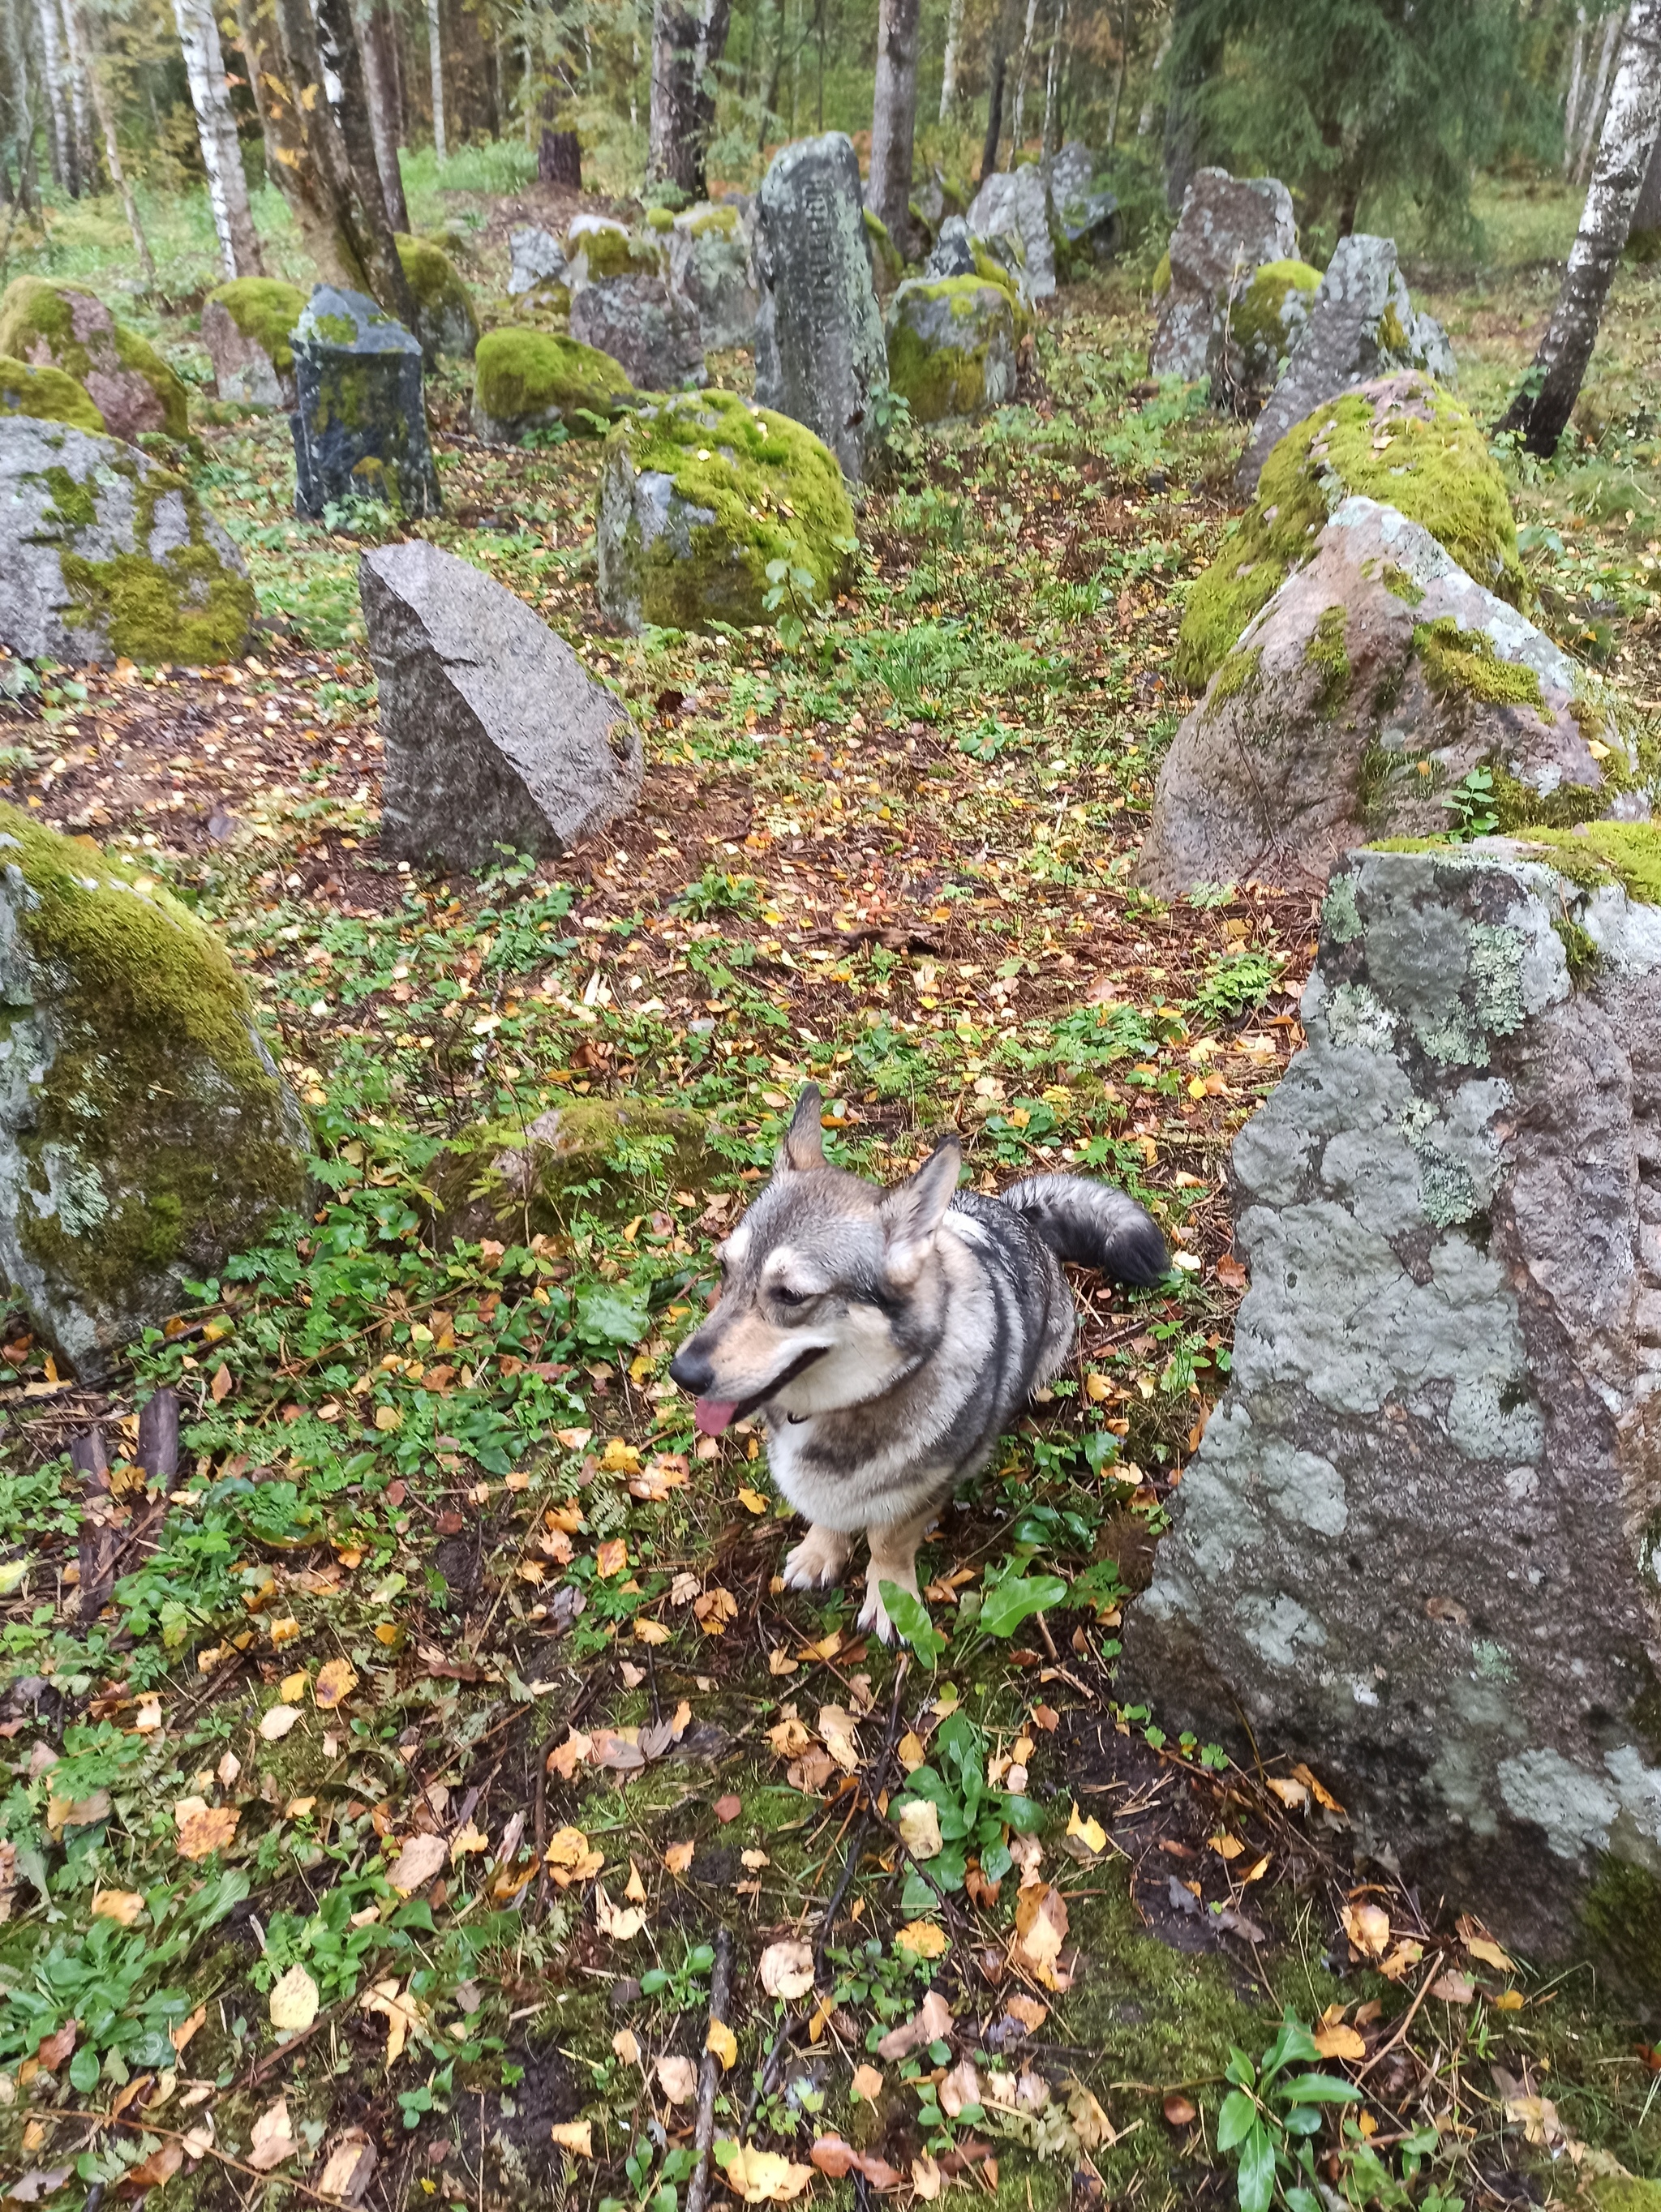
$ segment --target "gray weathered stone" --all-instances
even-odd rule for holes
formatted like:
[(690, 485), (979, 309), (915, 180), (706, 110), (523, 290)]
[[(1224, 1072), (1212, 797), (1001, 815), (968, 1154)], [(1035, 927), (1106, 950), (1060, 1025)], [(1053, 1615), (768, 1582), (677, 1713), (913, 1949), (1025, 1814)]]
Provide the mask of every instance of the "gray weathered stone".
[(1068, 141), (1053, 158), (1049, 173), (1053, 228), (1075, 259), (1108, 260), (1116, 250), (1121, 232), (1116, 195), (1097, 176), (1097, 157), (1081, 141)]
[(998, 173), (984, 179), (970, 207), (967, 220), (970, 234), (991, 241), (1006, 234), (1019, 239), (1031, 298), (1050, 297), (1056, 289), (1054, 242), (1051, 231), (1050, 196), (1041, 167), (1029, 163), (1010, 173)]
[(836, 454), (850, 482), (861, 479), (873, 437), (871, 398), (887, 383), (887, 362), (861, 204), (857, 157), (846, 134), (834, 132), (784, 147), (775, 157), (757, 194), (755, 260), (760, 297), (755, 337), (756, 397), (761, 404), (805, 424)]
[(514, 297), (532, 291), (545, 283), (566, 283), (568, 263), (563, 244), (540, 226), (526, 225), (514, 228), (509, 236), (510, 269), (508, 292)]
[(672, 289), (688, 301), (697, 315), (703, 346), (707, 351), (753, 344), (757, 301), (743, 206), (730, 202), (696, 205), (677, 216), (668, 238), (669, 279)]
[(1392, 240), (1356, 234), (1339, 241), (1286, 368), (1254, 426), (1236, 476), (1240, 489), (1251, 492), (1272, 448), (1282, 435), (1320, 404), (1344, 389), (1394, 370), (1418, 368), (1444, 381), (1453, 381), (1457, 367), (1445, 334), (1434, 318), (1414, 310)]
[[(1571, 879), (1518, 846), (1499, 841), (1436, 852), (1353, 854), (1326, 890), (1318, 964), (1302, 1000), (1307, 1046), (1233, 1147), (1237, 1240), (1252, 1265), (1226, 1392), (1172, 1501), (1174, 1524), (1127, 1627), (1119, 1694), (1147, 1697), (1165, 1728), (1189, 1727), (1258, 1755), (1306, 1760), (1348, 1809), (1366, 1850), (1536, 1956), (1601, 1948), (1612, 1971), (1661, 1994), (1661, 1956), (1640, 1939), (1653, 1923), (1661, 1860), (1661, 1737), (1656, 1729), (1661, 1607), (1654, 1557), (1661, 1503), (1661, 1336), (1653, 1223), (1661, 1209), (1661, 909), (1634, 903), (1587, 851)], [(1646, 828), (1603, 830), (1617, 850), (1655, 846)]]
[[(240, 552), (186, 480), (120, 441), (33, 416), (0, 416), (0, 640), (14, 654), (76, 665), (125, 657), (148, 665), (220, 663), (245, 652), (256, 611), (253, 589)], [(133, 556), (143, 556), (149, 567), (135, 571)]]
[(240, 329), (226, 303), (210, 296), (202, 306), (199, 329), (201, 340), (213, 366), (216, 396), (222, 399), (256, 407), (292, 409), (296, 402), (291, 356), (281, 370), (258, 336)]
[(466, 562), (420, 539), (368, 551), (360, 563), (360, 592), (377, 681), (384, 750), (382, 850), (395, 856), (473, 870), (490, 864), (501, 846), (557, 857), (634, 806), (641, 785), (644, 762), (640, 738), (622, 704), (584, 671), (571, 649), (514, 594)]
[(885, 332), (892, 389), (909, 401), (916, 422), (972, 416), (1003, 404), (1015, 393), (1016, 371), (1015, 301), (1002, 285), (972, 276), (908, 279), (895, 292), (886, 316)]
[(247, 990), (217, 939), (148, 873), (0, 804), (0, 1282), (21, 1296), (38, 1327), (85, 1382), (102, 1381), (147, 1327), (158, 1328), (187, 1301), (186, 1281), (216, 1274), (232, 1255), (258, 1243), (283, 1208), (301, 1206), (307, 1195), (309, 1142), (304, 1118), (261, 1039)]
[(1286, 884), (1322, 881), (1338, 854), (1370, 838), (1444, 835), (1451, 819), (1443, 800), (1476, 768), (1494, 771), (1503, 806), (1532, 804), (1566, 817), (1649, 812), (1634, 754), (1615, 726), (1603, 689), (1526, 617), (1468, 576), (1424, 527), (1359, 495), (1342, 502), (1321, 534), (1313, 558), (1288, 579), (1249, 624), (1178, 732), (1161, 768), (1139, 870), (1141, 881), (1167, 895), (1203, 884), (1263, 878)]
[(976, 274), (973, 241), (966, 218), (961, 216), (949, 216), (942, 222), (936, 240), (924, 265), (924, 276), (933, 278), (947, 278)]
[(1219, 167), (1200, 169), (1190, 181), (1169, 248), (1170, 283), (1160, 301), (1149, 368), (1153, 376), (1176, 375), (1189, 380), (1219, 373), (1230, 301), (1244, 291), (1260, 265), (1296, 257), (1297, 231), (1290, 195), (1281, 182), (1271, 178), (1237, 179)]
[(637, 390), (672, 392), (708, 380), (697, 313), (686, 298), (671, 290), (661, 276), (614, 276), (590, 281), (572, 297), (569, 320), (571, 337), (617, 360)]
[(291, 418), (296, 462), (295, 512), (319, 520), (326, 506), (356, 494), (388, 500), (410, 519), (441, 514), (441, 497), (429, 438), (423, 394), (420, 341), (365, 295), (324, 284), (315, 289), (295, 330), (293, 342), (297, 403)]

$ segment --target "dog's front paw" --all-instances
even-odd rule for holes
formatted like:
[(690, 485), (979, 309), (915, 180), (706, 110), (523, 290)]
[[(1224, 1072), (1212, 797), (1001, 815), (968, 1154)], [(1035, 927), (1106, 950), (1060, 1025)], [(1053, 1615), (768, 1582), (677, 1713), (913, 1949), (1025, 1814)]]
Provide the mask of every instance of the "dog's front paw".
[(814, 1525), (786, 1557), (782, 1577), (787, 1589), (812, 1589), (832, 1585), (840, 1580), (846, 1565), (850, 1548), (847, 1540), (834, 1531)]

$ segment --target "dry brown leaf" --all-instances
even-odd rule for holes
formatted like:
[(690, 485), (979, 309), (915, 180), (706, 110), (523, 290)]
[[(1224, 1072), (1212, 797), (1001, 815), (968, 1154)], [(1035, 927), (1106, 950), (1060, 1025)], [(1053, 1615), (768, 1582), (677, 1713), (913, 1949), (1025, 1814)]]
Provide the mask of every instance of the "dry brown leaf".
[(800, 1998), (813, 1987), (815, 1977), (812, 1946), (800, 1940), (782, 1940), (768, 1945), (760, 1955), (759, 1970), (763, 1987), (770, 1996), (792, 2001)]
[(465, 1855), (487, 1853), (490, 1848), (489, 1836), (471, 1820), (456, 1832), (449, 1845), (449, 1859), (453, 1866), (459, 1864)]
[(365, 2194), (378, 2160), (374, 2144), (360, 2128), (350, 2128), (332, 2145), (314, 2186), (319, 2193), (351, 2206), (359, 2203)]
[(725, 2023), (712, 2018), (709, 2023), (704, 2049), (717, 2057), (724, 2071), (729, 2070), (737, 2061), (738, 2047), (735, 2035), (732, 2028)]
[(977, 2069), (970, 2059), (963, 2058), (942, 2076), (937, 2086), (937, 2097), (941, 2109), (949, 2119), (956, 2119), (964, 2108), (982, 2103), (982, 2089)]
[(930, 1799), (918, 1798), (911, 1800), (898, 1812), (896, 1823), (900, 1838), (913, 1857), (924, 1862), (938, 1856), (944, 1848), (938, 1809)]
[(666, 1871), (676, 1876), (684, 1874), (690, 1868), (696, 1851), (696, 1844), (689, 1840), (671, 1844), (666, 1847), (663, 1855), (663, 1863)]
[(644, 1927), (646, 1917), (644, 1910), (636, 1906), (618, 1907), (612, 1903), (603, 1882), (597, 1884), (594, 1893), (596, 1925), (599, 1932), (613, 1941), (628, 1942), (637, 1936)]
[(931, 1990), (927, 1993), (917, 2013), (910, 2020), (889, 2031), (876, 2045), (877, 2055), (891, 2063), (904, 2058), (922, 2046), (947, 2036), (953, 2024), (953, 2015), (940, 1992)]
[(850, 2094), (853, 2098), (875, 2104), (884, 2089), (885, 2077), (879, 2070), (866, 2063), (861, 2062), (855, 2067), (850, 2083)]
[(200, 1797), (181, 1800), (174, 1808), (178, 1830), (177, 1848), (179, 1856), (196, 1862), (228, 1847), (235, 1837), (240, 1817), (240, 1810), (234, 1807), (209, 1808)]
[(405, 1841), (397, 1859), (386, 1872), (391, 1886), (402, 1896), (409, 1896), (429, 1885), (446, 1864), (447, 1852), (443, 1837), (431, 1833), (412, 1835)]
[(1340, 2022), (1317, 2029), (1313, 2038), (1317, 2049), (1323, 2058), (1356, 2060), (1365, 2057), (1366, 2047), (1363, 2037), (1353, 2027)]
[(557, 1830), (549, 1842), (544, 1860), (555, 1883), (563, 1889), (590, 1879), (601, 1871), (605, 1863), (603, 1851), (591, 1847), (584, 1832), (569, 1824)]
[(395, 1976), (375, 1984), (359, 1998), (360, 2009), (385, 2017), (387, 2026), (386, 2066), (390, 2069), (405, 2051), (411, 2030), (420, 2024), (421, 2010), (407, 1992), (401, 1993), (399, 1978)]
[(896, 1949), (908, 1951), (916, 1958), (930, 1960), (942, 1956), (950, 1948), (949, 1939), (936, 1923), (926, 1918), (919, 1918), (908, 1923), (898, 1930), (893, 1940)]
[(124, 1927), (131, 1927), (144, 1910), (143, 1896), (138, 1893), (100, 1889), (95, 1893), (91, 1907), (92, 1916), (113, 1919)]
[(1046, 1987), (1062, 1989), (1068, 1984), (1057, 1965), (1068, 1928), (1068, 1907), (1062, 1893), (1053, 1884), (1023, 1887), (1018, 1895), (1015, 1918), (1016, 1940), (1013, 1955), (1016, 1965), (1029, 1972)]
[(1475, 1985), (1470, 1978), (1451, 1969), (1444, 1972), (1432, 1985), (1431, 1996), (1450, 2004), (1465, 2006), (1472, 2002), (1475, 1994)]
[(290, 2128), (285, 2098), (280, 2095), (253, 2123), (247, 2163), (262, 2173), (270, 2172), (275, 2166), (296, 2154), (300, 2147)]
[(291, 1705), (278, 1703), (267, 1709), (259, 1723), (259, 1735), (267, 1742), (278, 1741), (291, 1730), (301, 1717), (298, 1708)]
[(1423, 1956), (1423, 1945), (1415, 1939), (1402, 1939), (1378, 1965), (1378, 1972), (1390, 1981), (1399, 1981)]
[(697, 2070), (691, 2058), (677, 2054), (665, 2054), (657, 2060), (654, 2070), (656, 2079), (664, 2095), (672, 2105), (680, 2107), (691, 2103), (697, 2093)]
[(296, 2033), (310, 2027), (317, 2016), (320, 1996), (316, 1983), (303, 1965), (296, 1962), (280, 1977), (269, 1993), (269, 2019), (274, 2029)]
[(572, 2154), (592, 2160), (594, 2154), (592, 2140), (592, 2123), (585, 2119), (553, 2124), (551, 2131), (551, 2140), (557, 2146)]
[(931, 2203), (938, 2200), (945, 2189), (945, 2178), (937, 2161), (929, 2155), (921, 2154), (912, 2160), (910, 2173), (916, 2196), (920, 2201)]
[(169, 2039), (176, 2054), (182, 2055), (187, 2045), (206, 2021), (206, 2006), (198, 2007), (184, 2020), (175, 2024), (169, 2031)]
[(782, 2154), (736, 2144), (723, 2167), (727, 2184), (746, 2203), (787, 2203), (799, 2197), (812, 2181), (812, 2167), (794, 2163)]
[(1064, 1835), (1063, 1848), (1068, 1849), (1071, 1856), (1088, 1862), (1106, 1850), (1108, 1838), (1104, 1827), (1092, 1816), (1083, 1816), (1074, 1802)]
[(1344, 1930), (1354, 1949), (1364, 1957), (1376, 1960), (1383, 1957), (1390, 1941), (1390, 1925), (1388, 1913), (1374, 1904), (1353, 1902), (1346, 1905), (1342, 1917)]
[(1269, 1777), (1267, 1780), (1267, 1787), (1291, 1810), (1301, 1810), (1307, 1807), (1311, 1799), (1310, 1789), (1304, 1783), (1287, 1778)]
[(833, 1760), (846, 1772), (854, 1773), (861, 1765), (861, 1756), (857, 1739), (857, 1723), (854, 1716), (838, 1705), (824, 1705), (820, 1708), (818, 1724), (819, 1734)]
[(611, 2039), (611, 2047), (614, 2053), (625, 2065), (634, 2065), (639, 2063), (641, 2054), (638, 2040), (631, 2030), (624, 2027), (615, 2032)]

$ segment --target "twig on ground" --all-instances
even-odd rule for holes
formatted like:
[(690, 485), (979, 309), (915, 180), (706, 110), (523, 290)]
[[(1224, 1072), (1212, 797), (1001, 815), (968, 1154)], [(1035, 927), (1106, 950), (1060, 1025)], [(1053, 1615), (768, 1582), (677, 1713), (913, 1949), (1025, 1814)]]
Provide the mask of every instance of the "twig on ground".
[[(694, 2167), (688, 2186), (685, 2212), (706, 2212), (709, 2177), (709, 2169), (713, 2141), (716, 2087), (724, 2068), (717, 2052), (706, 2047), (703, 2057), (694, 2138)], [(716, 1931), (709, 2014), (711, 2024), (727, 2025), (733, 1938), (725, 1925)]]

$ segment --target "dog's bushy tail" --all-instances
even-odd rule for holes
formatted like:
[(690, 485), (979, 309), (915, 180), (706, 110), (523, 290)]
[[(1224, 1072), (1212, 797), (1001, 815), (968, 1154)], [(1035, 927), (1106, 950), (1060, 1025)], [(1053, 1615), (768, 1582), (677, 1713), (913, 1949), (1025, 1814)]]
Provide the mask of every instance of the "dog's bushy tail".
[(1132, 1285), (1148, 1286), (1160, 1280), (1170, 1267), (1166, 1245), (1157, 1225), (1141, 1205), (1105, 1183), (1064, 1173), (1028, 1177), (1001, 1194), (1002, 1202), (1021, 1215), (1058, 1256)]

